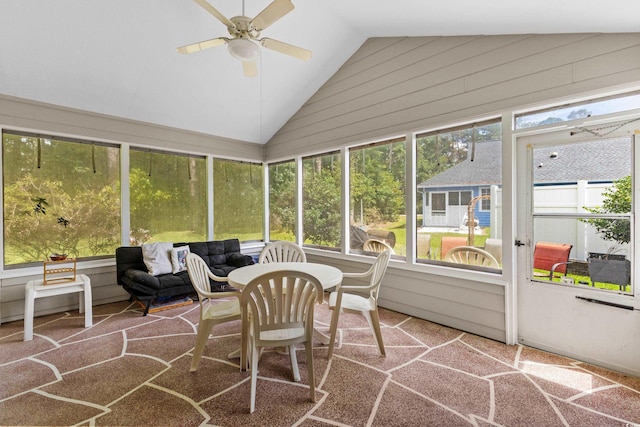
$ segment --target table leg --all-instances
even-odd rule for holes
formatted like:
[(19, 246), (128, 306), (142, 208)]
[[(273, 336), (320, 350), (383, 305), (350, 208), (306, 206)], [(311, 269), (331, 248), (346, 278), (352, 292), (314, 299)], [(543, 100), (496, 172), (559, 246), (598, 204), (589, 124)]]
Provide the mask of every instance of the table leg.
[(90, 281), (91, 280), (87, 279), (84, 284), (83, 289), (84, 287), (83, 295), (84, 293), (84, 307), (83, 307), (85, 314), (85, 327), (89, 327), (92, 326), (92, 293)]
[(33, 328), (34, 314), (35, 292), (32, 285), (27, 284), (25, 291), (25, 299), (24, 322), (24, 341), (29, 341), (33, 339)]

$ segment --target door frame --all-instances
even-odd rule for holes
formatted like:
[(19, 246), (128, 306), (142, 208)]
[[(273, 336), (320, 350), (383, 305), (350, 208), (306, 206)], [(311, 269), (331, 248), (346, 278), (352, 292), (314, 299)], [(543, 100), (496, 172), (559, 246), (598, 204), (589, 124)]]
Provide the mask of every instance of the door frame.
[[(529, 277), (532, 271), (533, 249), (532, 239), (533, 233), (533, 186), (531, 148), (557, 144), (590, 141), (599, 138), (583, 131), (577, 132), (577, 126), (563, 124), (562, 129), (549, 130), (537, 132), (522, 132), (513, 136), (515, 164), (520, 173), (514, 174), (516, 211), (521, 213), (515, 216), (516, 239), (525, 245), (515, 248), (516, 267), (514, 289), (514, 319), (516, 326), (518, 343), (542, 349), (636, 375), (640, 374), (640, 366), (627, 355), (620, 355), (623, 351), (612, 348), (599, 352), (594, 343), (589, 347), (587, 332), (576, 330), (569, 333), (579, 345), (574, 346), (567, 344), (558, 345), (528, 339), (529, 330), (535, 329), (536, 325), (525, 324), (531, 320), (523, 319), (534, 308), (522, 304), (536, 304), (543, 309), (552, 309), (544, 305), (544, 296), (539, 299), (532, 298), (539, 287), (567, 305), (568, 315), (584, 315), (588, 319), (593, 317), (594, 333), (605, 334), (604, 326), (608, 318), (625, 319), (632, 324), (640, 325), (640, 298), (638, 278), (638, 268), (632, 268), (633, 295), (622, 295), (614, 293), (601, 293), (596, 299), (632, 307), (636, 309), (631, 311), (599, 304), (576, 300), (575, 296), (580, 292), (589, 296), (594, 294), (587, 290), (531, 281)], [(638, 266), (640, 249), (637, 217), (640, 203), (640, 194), (638, 172), (640, 168), (640, 121), (623, 126), (614, 132), (608, 134), (603, 138), (631, 137), (633, 148), (632, 176), (633, 186), (632, 228), (633, 244), (631, 250), (632, 265)], [(612, 323), (613, 332), (610, 338), (623, 348), (628, 345), (627, 350), (640, 354), (640, 327), (630, 328), (627, 332), (616, 330)], [(597, 127), (608, 126), (600, 122)], [(563, 331), (553, 331), (562, 336)], [(577, 312), (569, 312), (569, 307)], [(612, 120), (613, 124), (621, 121)], [(524, 297), (531, 299), (525, 302)]]

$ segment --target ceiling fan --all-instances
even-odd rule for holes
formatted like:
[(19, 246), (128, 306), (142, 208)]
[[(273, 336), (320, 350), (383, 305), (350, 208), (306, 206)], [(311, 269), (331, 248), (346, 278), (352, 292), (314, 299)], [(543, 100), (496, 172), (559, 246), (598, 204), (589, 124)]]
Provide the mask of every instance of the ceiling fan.
[[(245, 76), (252, 77), (257, 74), (256, 60), (259, 55), (260, 45), (266, 48), (304, 60), (311, 59), (311, 51), (269, 38), (259, 38), (261, 32), (295, 8), (290, 0), (275, 0), (271, 3), (253, 19), (245, 16), (236, 16), (228, 19), (205, 0), (193, 0), (227, 26), (231, 38), (220, 37), (176, 48), (179, 53), (187, 54), (222, 45), (226, 43), (232, 56), (242, 61)], [(243, 0), (242, 11), (244, 15), (244, 0)]]

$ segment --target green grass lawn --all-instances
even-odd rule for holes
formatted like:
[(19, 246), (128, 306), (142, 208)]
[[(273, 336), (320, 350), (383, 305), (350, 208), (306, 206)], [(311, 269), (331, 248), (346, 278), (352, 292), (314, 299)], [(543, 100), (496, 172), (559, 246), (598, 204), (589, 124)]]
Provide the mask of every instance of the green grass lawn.
[[(629, 284), (621, 289), (620, 285), (610, 283), (598, 282), (593, 285), (589, 276), (574, 274), (567, 272), (566, 277), (573, 279), (574, 285), (584, 287), (593, 287), (597, 289), (610, 290), (614, 291), (627, 292), (631, 292), (631, 287)], [(555, 275), (552, 281), (556, 283), (561, 283), (561, 275)], [(539, 272), (548, 275), (548, 271), (538, 269), (534, 269), (535, 272)], [(536, 280), (549, 281), (548, 276), (546, 277), (537, 277)]]
[[(393, 249), (396, 254), (402, 256), (406, 256), (406, 215), (401, 215), (398, 221), (375, 225), (370, 228), (386, 230), (394, 233), (396, 237), (396, 242)], [(431, 254), (439, 259), (442, 237), (445, 236), (459, 236), (466, 237), (469, 235), (465, 233), (437, 232), (431, 232), (431, 248)], [(474, 246), (479, 247), (484, 247), (486, 239), (489, 237), (490, 231), (490, 227), (482, 228), (482, 234), (475, 233)], [(421, 217), (419, 215), (416, 221), (421, 221)]]

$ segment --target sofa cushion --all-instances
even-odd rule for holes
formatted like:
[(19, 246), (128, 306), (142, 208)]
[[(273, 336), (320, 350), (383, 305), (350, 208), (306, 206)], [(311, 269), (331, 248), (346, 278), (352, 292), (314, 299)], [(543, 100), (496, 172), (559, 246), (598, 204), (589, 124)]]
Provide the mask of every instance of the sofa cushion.
[(253, 264), (253, 258), (248, 255), (244, 255), (240, 253), (232, 253), (227, 255), (227, 264), (234, 267), (239, 268), (237, 267), (242, 267)]
[(191, 284), (187, 271), (180, 272), (176, 274), (171, 273), (155, 276), (143, 271), (132, 269), (125, 271), (124, 278), (125, 282), (131, 287), (137, 290), (144, 290), (148, 293), (165, 290), (174, 287), (179, 287)]
[(205, 262), (210, 267), (218, 265), (222, 265), (226, 264), (225, 241), (208, 241), (206, 242), (197, 242), (189, 243), (190, 251), (200, 256)]
[(160, 288), (160, 282), (158, 277), (154, 276), (147, 272), (135, 269), (129, 269), (124, 272), (124, 277), (129, 279), (134, 282), (137, 283), (146, 288), (152, 289), (156, 289), (156, 290)]
[(171, 273), (163, 275), (157, 277), (159, 280), (160, 286), (160, 290), (159, 295), (162, 295), (162, 290), (164, 290), (187, 285), (191, 285), (191, 283), (187, 271), (183, 271), (176, 274)]

